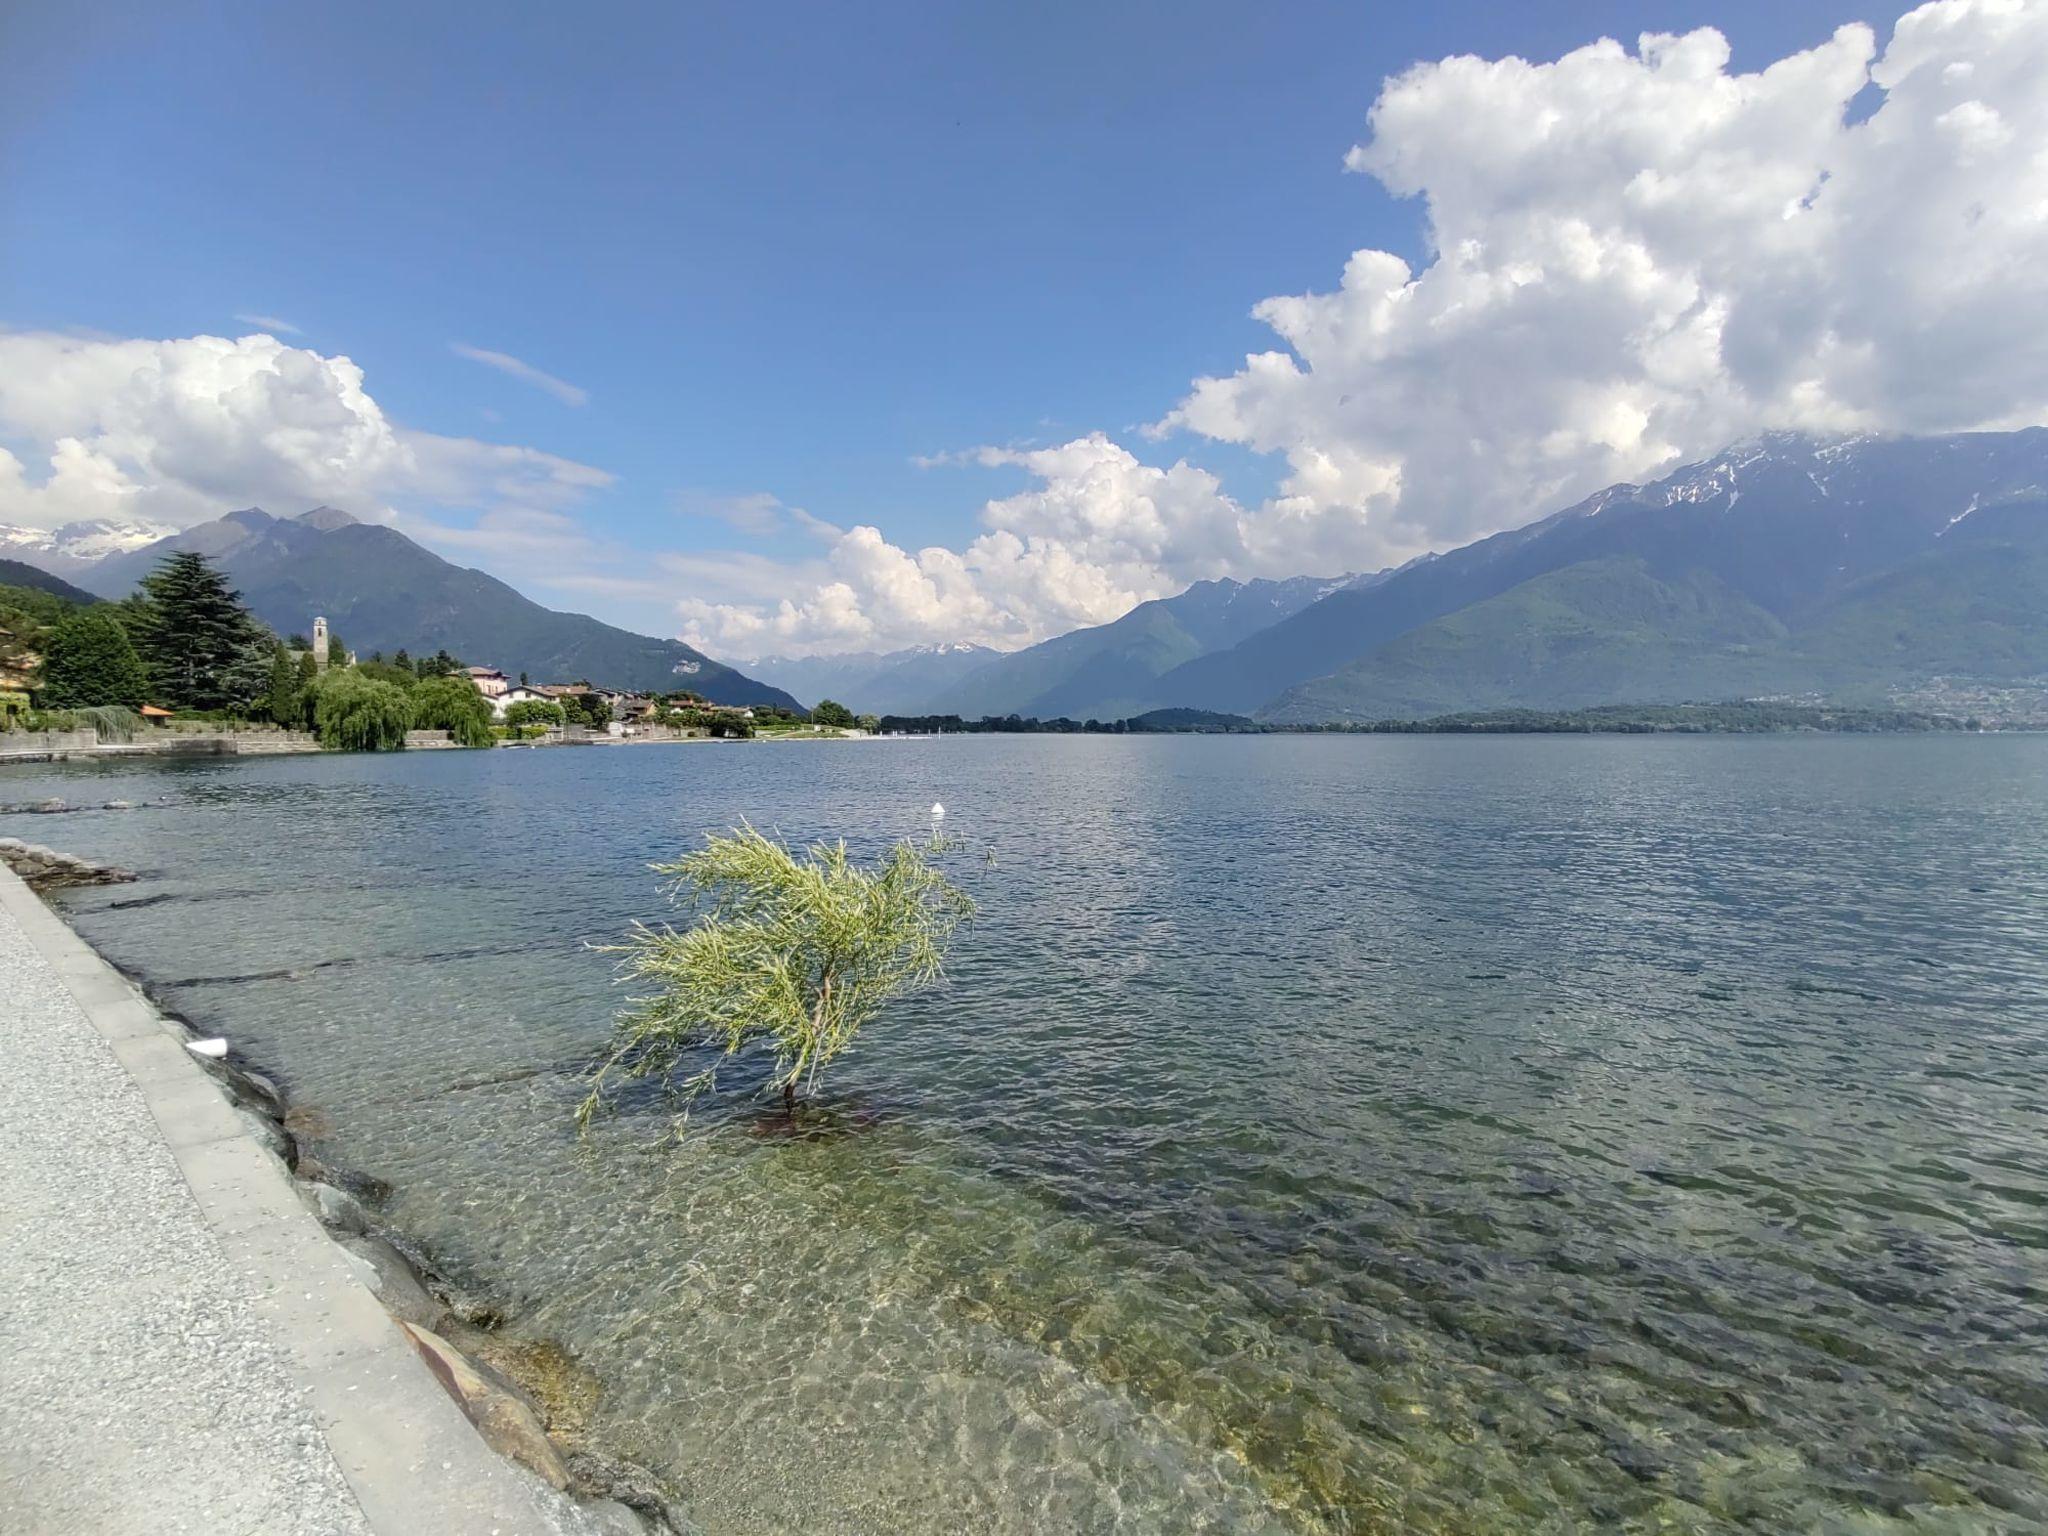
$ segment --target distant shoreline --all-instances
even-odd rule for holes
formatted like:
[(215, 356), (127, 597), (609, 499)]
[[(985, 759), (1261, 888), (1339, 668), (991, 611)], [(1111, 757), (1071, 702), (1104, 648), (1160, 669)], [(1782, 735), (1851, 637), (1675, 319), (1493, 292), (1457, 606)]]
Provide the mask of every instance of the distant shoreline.
[(1919, 734), (2033, 730), (2033, 725), (1984, 724), (1975, 718), (1888, 708), (1753, 702), (1665, 705), (1609, 705), (1570, 710), (1505, 709), (1353, 722), (1303, 723), (1260, 722), (1249, 717), (1186, 709), (1163, 709), (1112, 722), (1026, 719), (1015, 715), (967, 720), (958, 716), (882, 716), (882, 735), (1005, 734), (1215, 734), (1219, 735), (1428, 734)]

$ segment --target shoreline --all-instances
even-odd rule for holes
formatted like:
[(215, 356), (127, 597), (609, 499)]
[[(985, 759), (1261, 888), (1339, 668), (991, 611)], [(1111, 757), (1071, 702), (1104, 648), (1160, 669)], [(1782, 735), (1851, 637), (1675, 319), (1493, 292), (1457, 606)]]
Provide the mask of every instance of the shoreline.
[[(554, 1340), (509, 1337), (507, 1308), (456, 1287), (398, 1233), (382, 1228), (375, 1211), (389, 1189), (371, 1177), (323, 1162), (300, 1140), (287, 1093), (184, 1015), (157, 1002), (146, 985), (99, 954), (33, 886), (0, 860), (0, 916), (13, 918), (31, 952), (49, 967), (145, 1102), (222, 1252), (251, 1271), (277, 1306), (259, 1308), (291, 1358), (300, 1395), (312, 1402), (327, 1446), (374, 1532), (575, 1531), (610, 1536), (681, 1536), (696, 1529), (678, 1499), (649, 1471), (585, 1441), (581, 1425), (602, 1389)], [(38, 885), (113, 883), (132, 878), (127, 872), (71, 858)], [(359, 1391), (366, 1364), (383, 1379), (374, 1393)], [(441, 1459), (441, 1476), (421, 1478), (422, 1455)]]

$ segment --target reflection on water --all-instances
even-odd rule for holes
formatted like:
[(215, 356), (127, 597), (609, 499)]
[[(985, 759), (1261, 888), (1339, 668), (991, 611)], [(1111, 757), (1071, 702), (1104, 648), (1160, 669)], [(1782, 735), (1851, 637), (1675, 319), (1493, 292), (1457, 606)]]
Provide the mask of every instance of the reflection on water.
[[(674, 1480), (710, 1531), (1015, 1532), (2035, 1529), (2048, 1504), (2048, 741), (2037, 739), (1027, 739), (79, 766), (10, 774), (10, 798), (170, 795), (170, 806), (4, 827), (150, 871), (144, 884), (70, 898), (84, 932), (285, 1081), (325, 1128), (325, 1155), (391, 1182), (390, 1219), (452, 1271), (515, 1301), (522, 1328), (566, 1342), (604, 1382), (598, 1432)], [(920, 829), (934, 799), (978, 850), (961, 870), (983, 913), (957, 946), (951, 987), (903, 1006), (834, 1080), (831, 1134), (764, 1136), (751, 1108), (704, 1117), (678, 1148), (652, 1095), (579, 1146), (569, 1115), (617, 997), (594, 942), (657, 910), (647, 862), (744, 816), (797, 838), (844, 833), (867, 848)]]

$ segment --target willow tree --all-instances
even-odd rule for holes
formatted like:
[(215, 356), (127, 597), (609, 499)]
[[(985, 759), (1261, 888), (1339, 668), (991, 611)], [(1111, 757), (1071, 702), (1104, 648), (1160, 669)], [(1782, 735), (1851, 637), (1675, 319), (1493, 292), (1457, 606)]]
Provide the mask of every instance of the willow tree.
[(466, 677), (451, 674), (431, 676), (419, 682), (410, 695), (413, 728), (428, 730), (447, 730), (456, 744), (467, 747), (490, 746), (493, 741), (493, 715), (489, 702)]
[(392, 684), (361, 676), (353, 669), (331, 669), (319, 676), (309, 692), (313, 725), (322, 746), (338, 750), (373, 751), (402, 749), (413, 719), (406, 693)]
[[(725, 1060), (746, 1054), (768, 1059), (768, 1084), (789, 1110), (891, 999), (938, 981), (947, 943), (974, 906), (931, 863), (945, 844), (901, 842), (873, 867), (854, 863), (842, 840), (798, 852), (744, 824), (728, 836), (711, 835), (702, 849), (653, 869), (665, 878), (668, 900), (697, 910), (697, 922), (685, 929), (637, 924), (625, 945), (615, 946), (623, 979), (650, 988), (619, 1017), (610, 1054), (600, 1066), (577, 1118), (584, 1123), (605, 1103), (610, 1079), (670, 1078), (695, 1053), (708, 1047)], [(721, 1059), (678, 1083), (686, 1103), (715, 1088)]]

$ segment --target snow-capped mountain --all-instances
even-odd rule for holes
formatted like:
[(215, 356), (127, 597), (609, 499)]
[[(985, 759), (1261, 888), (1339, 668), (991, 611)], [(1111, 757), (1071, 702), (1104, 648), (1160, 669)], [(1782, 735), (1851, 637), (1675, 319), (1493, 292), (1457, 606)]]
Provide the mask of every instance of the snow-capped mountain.
[(78, 520), (51, 530), (0, 524), (0, 557), (18, 560), (68, 579), (74, 578), (104, 558), (144, 547), (176, 532), (171, 527), (142, 520)]

